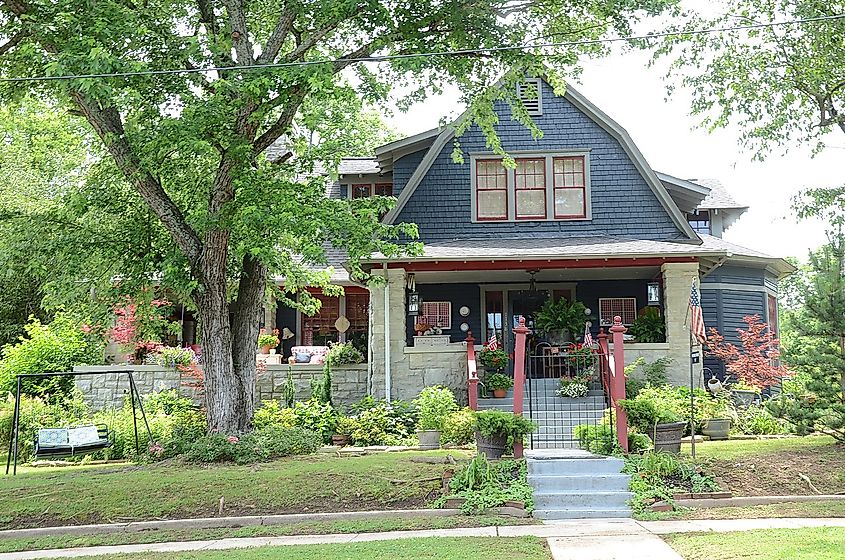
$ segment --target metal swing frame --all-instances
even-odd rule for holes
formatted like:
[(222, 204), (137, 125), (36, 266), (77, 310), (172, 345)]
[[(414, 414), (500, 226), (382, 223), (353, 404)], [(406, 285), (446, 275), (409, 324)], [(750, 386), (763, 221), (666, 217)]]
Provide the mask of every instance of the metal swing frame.
[(105, 370), (92, 372), (60, 372), (29, 374), (20, 374), (16, 376), (16, 387), (12, 437), (10, 437), (5, 474), (8, 475), (13, 463), (12, 471), (13, 477), (17, 471), (19, 444), (19, 428), (22, 379), (27, 378), (72, 377), (113, 374), (128, 374), (130, 389), (130, 395), (132, 407), (135, 445), (136, 453), (140, 454), (140, 449), (137, 412), (139, 408), (150, 442), (154, 440), (147, 420), (140, 394), (131, 371), (119, 370)]

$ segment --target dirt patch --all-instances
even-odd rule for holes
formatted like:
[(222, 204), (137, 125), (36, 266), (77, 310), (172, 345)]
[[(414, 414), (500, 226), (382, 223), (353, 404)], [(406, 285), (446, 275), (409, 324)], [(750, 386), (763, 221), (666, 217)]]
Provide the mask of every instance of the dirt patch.
[(731, 491), (734, 496), (793, 495), (836, 494), (845, 493), (845, 445), (831, 445), (809, 449), (791, 450), (781, 450), (776, 453), (751, 455), (743, 458), (727, 460), (707, 459), (701, 461), (708, 471), (715, 475), (722, 488)]

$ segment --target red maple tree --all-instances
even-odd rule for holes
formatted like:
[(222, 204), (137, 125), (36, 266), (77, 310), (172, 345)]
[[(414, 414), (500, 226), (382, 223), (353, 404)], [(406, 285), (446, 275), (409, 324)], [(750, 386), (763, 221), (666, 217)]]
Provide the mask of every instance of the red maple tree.
[(743, 321), (748, 325), (747, 329), (738, 328), (737, 331), (740, 342), (740, 347), (725, 341), (724, 337), (714, 328), (710, 328), (706, 343), (708, 354), (724, 362), (729, 373), (733, 374), (735, 378), (749, 385), (762, 389), (778, 382), (780, 378), (791, 374), (786, 367), (777, 363), (780, 354), (779, 341), (771, 331), (766, 323), (762, 322), (759, 315), (743, 316)]

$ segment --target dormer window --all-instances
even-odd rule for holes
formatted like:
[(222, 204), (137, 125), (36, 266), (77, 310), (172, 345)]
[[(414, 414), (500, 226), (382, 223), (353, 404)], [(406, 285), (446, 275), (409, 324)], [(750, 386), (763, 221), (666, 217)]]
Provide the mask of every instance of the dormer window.
[(542, 116), (542, 110), (541, 80), (537, 78), (532, 78), (524, 80), (517, 85), (517, 95), (530, 116)]
[(393, 196), (393, 187), (392, 183), (363, 183), (361, 184), (353, 184), (351, 190), (351, 198), (367, 198), (373, 196)]
[(509, 169), (504, 166), (501, 158), (489, 156), (473, 156), (473, 165), (471, 169), (473, 193), (473, 221), (517, 221), (586, 220), (591, 218), (589, 174), (589, 158), (586, 152), (579, 153), (522, 155), (515, 159), (515, 169)]
[(692, 213), (687, 213), (687, 219), (694, 232), (702, 234), (711, 234), (712, 230), (711, 225), (710, 213), (709, 210), (697, 210)]

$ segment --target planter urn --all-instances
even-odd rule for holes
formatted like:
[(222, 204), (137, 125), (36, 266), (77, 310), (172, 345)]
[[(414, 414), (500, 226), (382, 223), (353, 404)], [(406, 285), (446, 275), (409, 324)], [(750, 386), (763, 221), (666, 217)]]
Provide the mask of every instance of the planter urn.
[(263, 354), (269, 354), (270, 348), (269, 344), (264, 346), (260, 347), (260, 353)]
[(746, 390), (732, 389), (731, 392), (732, 399), (737, 406), (747, 408), (753, 404), (758, 395), (756, 391)]
[(709, 436), (711, 440), (727, 440), (731, 425), (731, 419), (727, 418), (719, 418), (715, 419), (707, 419), (703, 421), (702, 434)]
[(507, 443), (507, 435), (501, 434), (497, 434), (489, 438), (484, 436), (478, 432), (476, 432), (477, 453), (485, 455), (489, 459), (493, 460), (497, 459), (501, 459), (505, 452)]
[(502, 398), (506, 397), (507, 393), (507, 389), (494, 389), (493, 392), (493, 396), (496, 398)]
[(655, 451), (661, 451), (676, 454), (680, 454), (681, 440), (682, 436), (687, 424), (686, 422), (673, 422), (675, 423), (657, 424), (650, 435), (654, 444)]
[(348, 445), (350, 439), (348, 435), (342, 434), (335, 434), (331, 436), (332, 444), (340, 447), (344, 447)]
[(416, 432), (416, 434), (419, 440), (420, 444), (419, 446), (421, 450), (434, 450), (440, 448), (440, 444), (441, 432), (437, 430), (420, 430)]

